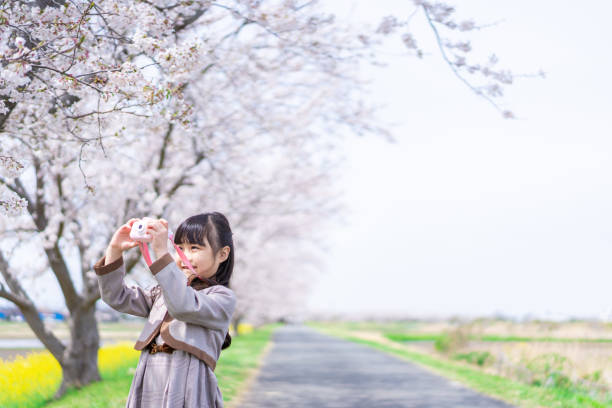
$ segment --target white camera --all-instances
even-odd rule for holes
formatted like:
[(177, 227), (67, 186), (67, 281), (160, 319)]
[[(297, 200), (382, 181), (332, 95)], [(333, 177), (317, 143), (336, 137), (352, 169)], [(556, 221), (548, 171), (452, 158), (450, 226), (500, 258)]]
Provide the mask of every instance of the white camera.
[(147, 232), (147, 227), (150, 222), (155, 221), (151, 218), (145, 217), (140, 220), (133, 223), (132, 226), (129, 237), (135, 241), (147, 242), (152, 238)]

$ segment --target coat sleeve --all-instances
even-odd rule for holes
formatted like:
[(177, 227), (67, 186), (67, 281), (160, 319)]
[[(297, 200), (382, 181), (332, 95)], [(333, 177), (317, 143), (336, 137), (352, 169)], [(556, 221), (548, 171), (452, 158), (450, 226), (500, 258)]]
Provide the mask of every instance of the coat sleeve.
[(235, 308), (236, 299), (233, 291), (225, 286), (219, 285), (214, 286), (209, 290), (198, 291), (187, 285), (187, 278), (174, 261), (170, 255), (166, 254), (151, 265), (150, 269), (160, 285), (169, 314), (175, 319), (209, 328), (209, 329), (227, 331)]
[(100, 292), (102, 300), (117, 311), (137, 316), (144, 317), (148, 316), (155, 299), (150, 291), (146, 291), (137, 286), (127, 286), (124, 281), (125, 273), (125, 267), (122, 257), (107, 265), (104, 265), (105, 257), (102, 257), (94, 266), (94, 270), (97, 275)]

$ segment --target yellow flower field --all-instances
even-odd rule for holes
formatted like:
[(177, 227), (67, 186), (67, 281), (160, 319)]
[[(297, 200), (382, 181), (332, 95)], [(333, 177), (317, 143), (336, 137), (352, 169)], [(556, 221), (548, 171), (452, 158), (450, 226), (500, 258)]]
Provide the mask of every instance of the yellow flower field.
[[(48, 351), (28, 354), (27, 356), (18, 356), (11, 360), (0, 360), (0, 407), (7, 408), (18, 407), (22, 408), (39, 407), (51, 398), (60, 385), (61, 379), (61, 367)], [(120, 370), (127, 370), (136, 366), (140, 352), (133, 349), (132, 343), (125, 342), (101, 348), (98, 357), (100, 371), (103, 378), (112, 376)]]

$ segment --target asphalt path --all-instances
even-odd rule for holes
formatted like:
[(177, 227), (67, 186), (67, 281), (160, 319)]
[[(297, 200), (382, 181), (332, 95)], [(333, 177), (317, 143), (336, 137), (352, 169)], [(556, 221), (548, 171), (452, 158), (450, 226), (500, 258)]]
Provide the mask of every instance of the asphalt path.
[(472, 408), (476, 407), (499, 408), (509, 408), (513, 406), (469, 389), (457, 383), (434, 374), (418, 366), (367, 346), (328, 336), (303, 326), (284, 326), (274, 333), (272, 347), (264, 359), (260, 372), (241, 399), (240, 408), (308, 407), (319, 408), (394, 408), (399, 407)]

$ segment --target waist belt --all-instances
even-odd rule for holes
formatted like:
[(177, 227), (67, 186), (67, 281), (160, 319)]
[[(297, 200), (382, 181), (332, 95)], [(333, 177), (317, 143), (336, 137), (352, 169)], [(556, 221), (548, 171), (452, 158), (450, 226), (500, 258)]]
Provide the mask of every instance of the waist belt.
[(147, 349), (148, 349), (150, 354), (154, 354), (159, 352), (163, 352), (167, 353), (172, 354), (175, 349), (168, 345), (164, 343), (165, 344), (159, 345), (153, 342), (148, 345)]

